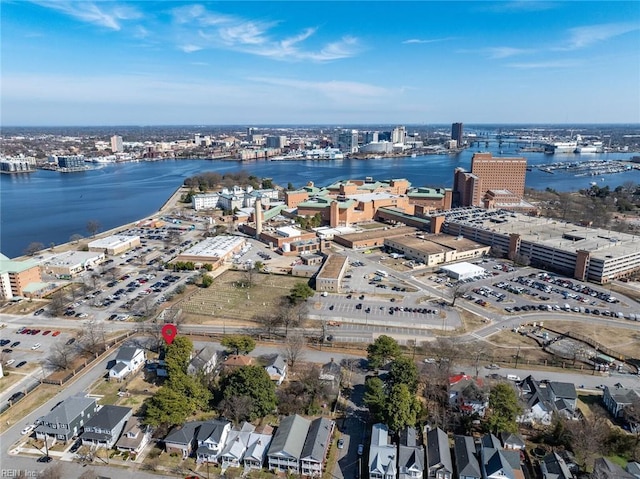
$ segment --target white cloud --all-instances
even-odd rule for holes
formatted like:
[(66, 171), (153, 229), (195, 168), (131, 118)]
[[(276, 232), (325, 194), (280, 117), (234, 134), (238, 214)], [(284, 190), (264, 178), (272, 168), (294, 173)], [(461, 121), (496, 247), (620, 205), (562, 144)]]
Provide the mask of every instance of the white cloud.
[(494, 47), (485, 49), (485, 52), (488, 54), (489, 58), (496, 59), (508, 58), (514, 56), (515, 56), (532, 52), (531, 50), (515, 48), (511, 47)]
[(446, 38), (428, 39), (418, 39), (414, 38), (403, 41), (402, 44), (425, 44), (436, 43), (446, 41), (453, 39), (453, 37), (444, 37)]
[(121, 30), (121, 24), (123, 20), (130, 20), (142, 18), (142, 14), (137, 10), (129, 5), (120, 5), (109, 2), (105, 2), (100, 4), (88, 1), (45, 0), (31, 0), (35, 3), (43, 7), (55, 10), (84, 22), (95, 24), (116, 31)]
[(569, 30), (569, 36), (568, 45), (562, 49), (572, 50), (586, 47), (599, 42), (605, 41), (611, 38), (634, 31), (640, 30), (640, 25), (636, 23), (610, 23), (608, 24), (603, 24), (579, 27), (576, 27)]
[(186, 53), (190, 53), (202, 50), (202, 47), (196, 45), (190, 44), (186, 45), (184, 45), (180, 47), (181, 50)]
[(530, 62), (512, 63), (507, 65), (507, 66), (518, 69), (566, 69), (575, 68), (583, 64), (585, 62), (578, 60), (567, 59), (565, 60), (544, 61), (540, 62)]

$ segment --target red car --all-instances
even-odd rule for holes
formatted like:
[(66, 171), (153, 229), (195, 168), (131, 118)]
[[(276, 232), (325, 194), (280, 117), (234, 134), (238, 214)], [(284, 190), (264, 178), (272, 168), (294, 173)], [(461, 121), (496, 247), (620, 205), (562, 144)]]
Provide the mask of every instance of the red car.
[(47, 335), (51, 333), (51, 330), (47, 330), (42, 333), (42, 334), (46, 336)]
[(52, 336), (54, 336), (54, 337), (59, 335), (61, 334), (60, 331), (57, 331), (53, 332)]
[(21, 334), (31, 334), (31, 330), (27, 328), (28, 329), (23, 329), (21, 332)]

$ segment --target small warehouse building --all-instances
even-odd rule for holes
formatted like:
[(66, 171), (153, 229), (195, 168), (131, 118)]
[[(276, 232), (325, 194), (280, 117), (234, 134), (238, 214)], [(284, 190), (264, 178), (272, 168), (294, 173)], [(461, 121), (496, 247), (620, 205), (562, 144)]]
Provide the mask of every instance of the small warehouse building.
[(316, 287), (316, 291), (325, 292), (339, 292), (341, 287), (341, 283), (348, 265), (348, 257), (332, 254), (327, 257), (327, 258), (317, 275), (315, 283)]
[(479, 266), (467, 262), (464, 262), (441, 267), (441, 271), (445, 272), (448, 276), (456, 280), (461, 280), (459, 281), (475, 278), (486, 274), (486, 270)]
[(104, 238), (98, 239), (88, 243), (88, 247), (89, 251), (98, 252), (103, 252), (110, 255), (118, 255), (141, 245), (140, 236), (116, 235), (112, 235)]

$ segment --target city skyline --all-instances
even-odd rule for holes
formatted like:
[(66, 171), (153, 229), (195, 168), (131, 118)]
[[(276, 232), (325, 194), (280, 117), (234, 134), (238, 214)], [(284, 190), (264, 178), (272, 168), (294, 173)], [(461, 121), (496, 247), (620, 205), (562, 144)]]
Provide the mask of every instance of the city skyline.
[(84, 2), (39, 0), (2, 3), (2, 126), (238, 124), (339, 124), (528, 123), (636, 123), (640, 121), (640, 4), (636, 2), (346, 2)]

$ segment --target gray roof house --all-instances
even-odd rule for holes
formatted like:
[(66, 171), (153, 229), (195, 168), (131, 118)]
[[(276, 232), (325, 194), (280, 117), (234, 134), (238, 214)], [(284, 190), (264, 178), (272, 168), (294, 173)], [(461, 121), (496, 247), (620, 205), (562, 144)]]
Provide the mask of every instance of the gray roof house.
[(230, 421), (223, 419), (214, 419), (212, 420), (203, 422), (197, 430), (196, 435), (197, 448), (196, 453), (198, 462), (217, 462), (219, 456), (223, 449), (232, 426)]
[(146, 357), (144, 350), (139, 348), (128, 346), (123, 346), (119, 349), (115, 360), (115, 364), (109, 371), (109, 378), (112, 379), (121, 380), (130, 374), (136, 372), (145, 365)]
[(369, 461), (368, 466), (370, 479), (395, 479), (397, 471), (397, 461), (396, 446), (389, 442), (388, 429), (386, 425), (378, 423), (372, 426), (371, 443), (369, 453)]
[(633, 461), (628, 463), (625, 469), (625, 470), (634, 476), (635, 476), (636, 479), (640, 479), (640, 462), (635, 462)]
[(425, 453), (423, 446), (418, 443), (417, 432), (415, 428), (407, 427), (401, 432), (398, 450), (398, 479), (422, 479), (424, 475)]
[(279, 386), (284, 380), (286, 376), (287, 370), (287, 363), (285, 359), (279, 354), (275, 355), (265, 367), (266, 372), (269, 374), (270, 379), (274, 382)]
[(544, 457), (540, 463), (541, 470), (543, 479), (572, 479), (573, 475), (562, 457), (557, 452), (552, 452)]
[(550, 399), (548, 389), (544, 387), (536, 380), (532, 376), (528, 376), (518, 384), (518, 390), (520, 398), (524, 403), (523, 414), (516, 419), (521, 423), (550, 425), (553, 417), (554, 407)]
[(131, 416), (125, 425), (120, 439), (116, 443), (116, 449), (123, 451), (127, 451), (135, 456), (140, 453), (148, 443), (151, 437), (151, 432), (149, 427), (141, 423), (140, 418)]
[(332, 436), (335, 424), (332, 420), (325, 418), (317, 418), (311, 422), (304, 444), (301, 454), (301, 474), (304, 476), (318, 476), (322, 475), (323, 467), (327, 454), (329, 448), (331, 444)]
[(618, 465), (605, 458), (601, 457), (594, 460), (594, 469), (592, 475), (593, 479), (636, 479), (635, 476), (628, 472)]
[(177, 453), (181, 454), (183, 458), (190, 456), (195, 444), (195, 438), (196, 432), (202, 423), (202, 421), (195, 421), (186, 423), (173, 429), (164, 439), (165, 448), (168, 453)]
[(270, 445), (273, 437), (273, 430), (271, 426), (265, 425), (253, 432), (249, 438), (249, 442), (243, 460), (245, 470), (256, 469), (262, 469)]
[(242, 460), (249, 443), (250, 436), (255, 430), (255, 426), (245, 421), (240, 427), (233, 428), (229, 433), (224, 447), (218, 458), (223, 470), (227, 467), (240, 467), (242, 464)]
[(499, 435), (504, 449), (511, 450), (524, 450), (526, 445), (524, 440), (520, 434), (514, 433), (503, 432)]
[(482, 472), (480, 468), (480, 465), (475, 455), (476, 450), (473, 438), (469, 436), (456, 435), (454, 438), (454, 451), (457, 470), (458, 479), (482, 479)]
[(298, 415), (284, 417), (273, 438), (267, 454), (269, 471), (284, 472), (293, 471), (298, 473), (300, 469), (300, 461), (303, 448), (311, 423), (312, 422)]
[(453, 473), (452, 457), (447, 434), (441, 428), (438, 428), (427, 431), (425, 435), (427, 446), (426, 448), (427, 472), (429, 478), (442, 479), (452, 479)]
[(98, 404), (94, 398), (90, 398), (81, 394), (70, 397), (58, 404), (46, 415), (40, 418), (36, 422), (37, 426), (35, 432), (38, 439), (43, 440), (47, 437), (56, 440), (68, 441), (79, 434), (84, 425), (98, 412)]
[(115, 444), (123, 430), (126, 423), (132, 414), (132, 409), (127, 407), (108, 405), (104, 405), (99, 410), (85, 425), (81, 438), (83, 445), (110, 448)]
[(481, 438), (479, 454), (480, 454), (480, 462), (483, 473), (483, 478), (488, 479), (498, 479), (502, 478), (509, 479), (516, 479), (513, 468), (504, 455), (499, 440), (492, 434), (487, 434)]
[(570, 417), (574, 415), (577, 404), (577, 392), (573, 383), (560, 382), (550, 381), (547, 386), (549, 393), (549, 400), (553, 403), (555, 408), (559, 413), (564, 414)]
[(615, 419), (623, 416), (623, 411), (624, 407), (631, 404), (635, 401), (640, 400), (640, 388), (613, 388), (605, 387), (602, 400), (606, 408)]
[(200, 372), (206, 375), (210, 375), (215, 369), (218, 363), (218, 359), (219, 353), (217, 349), (211, 345), (207, 345), (198, 351), (194, 357), (191, 360), (187, 368), (187, 374), (194, 375)]

